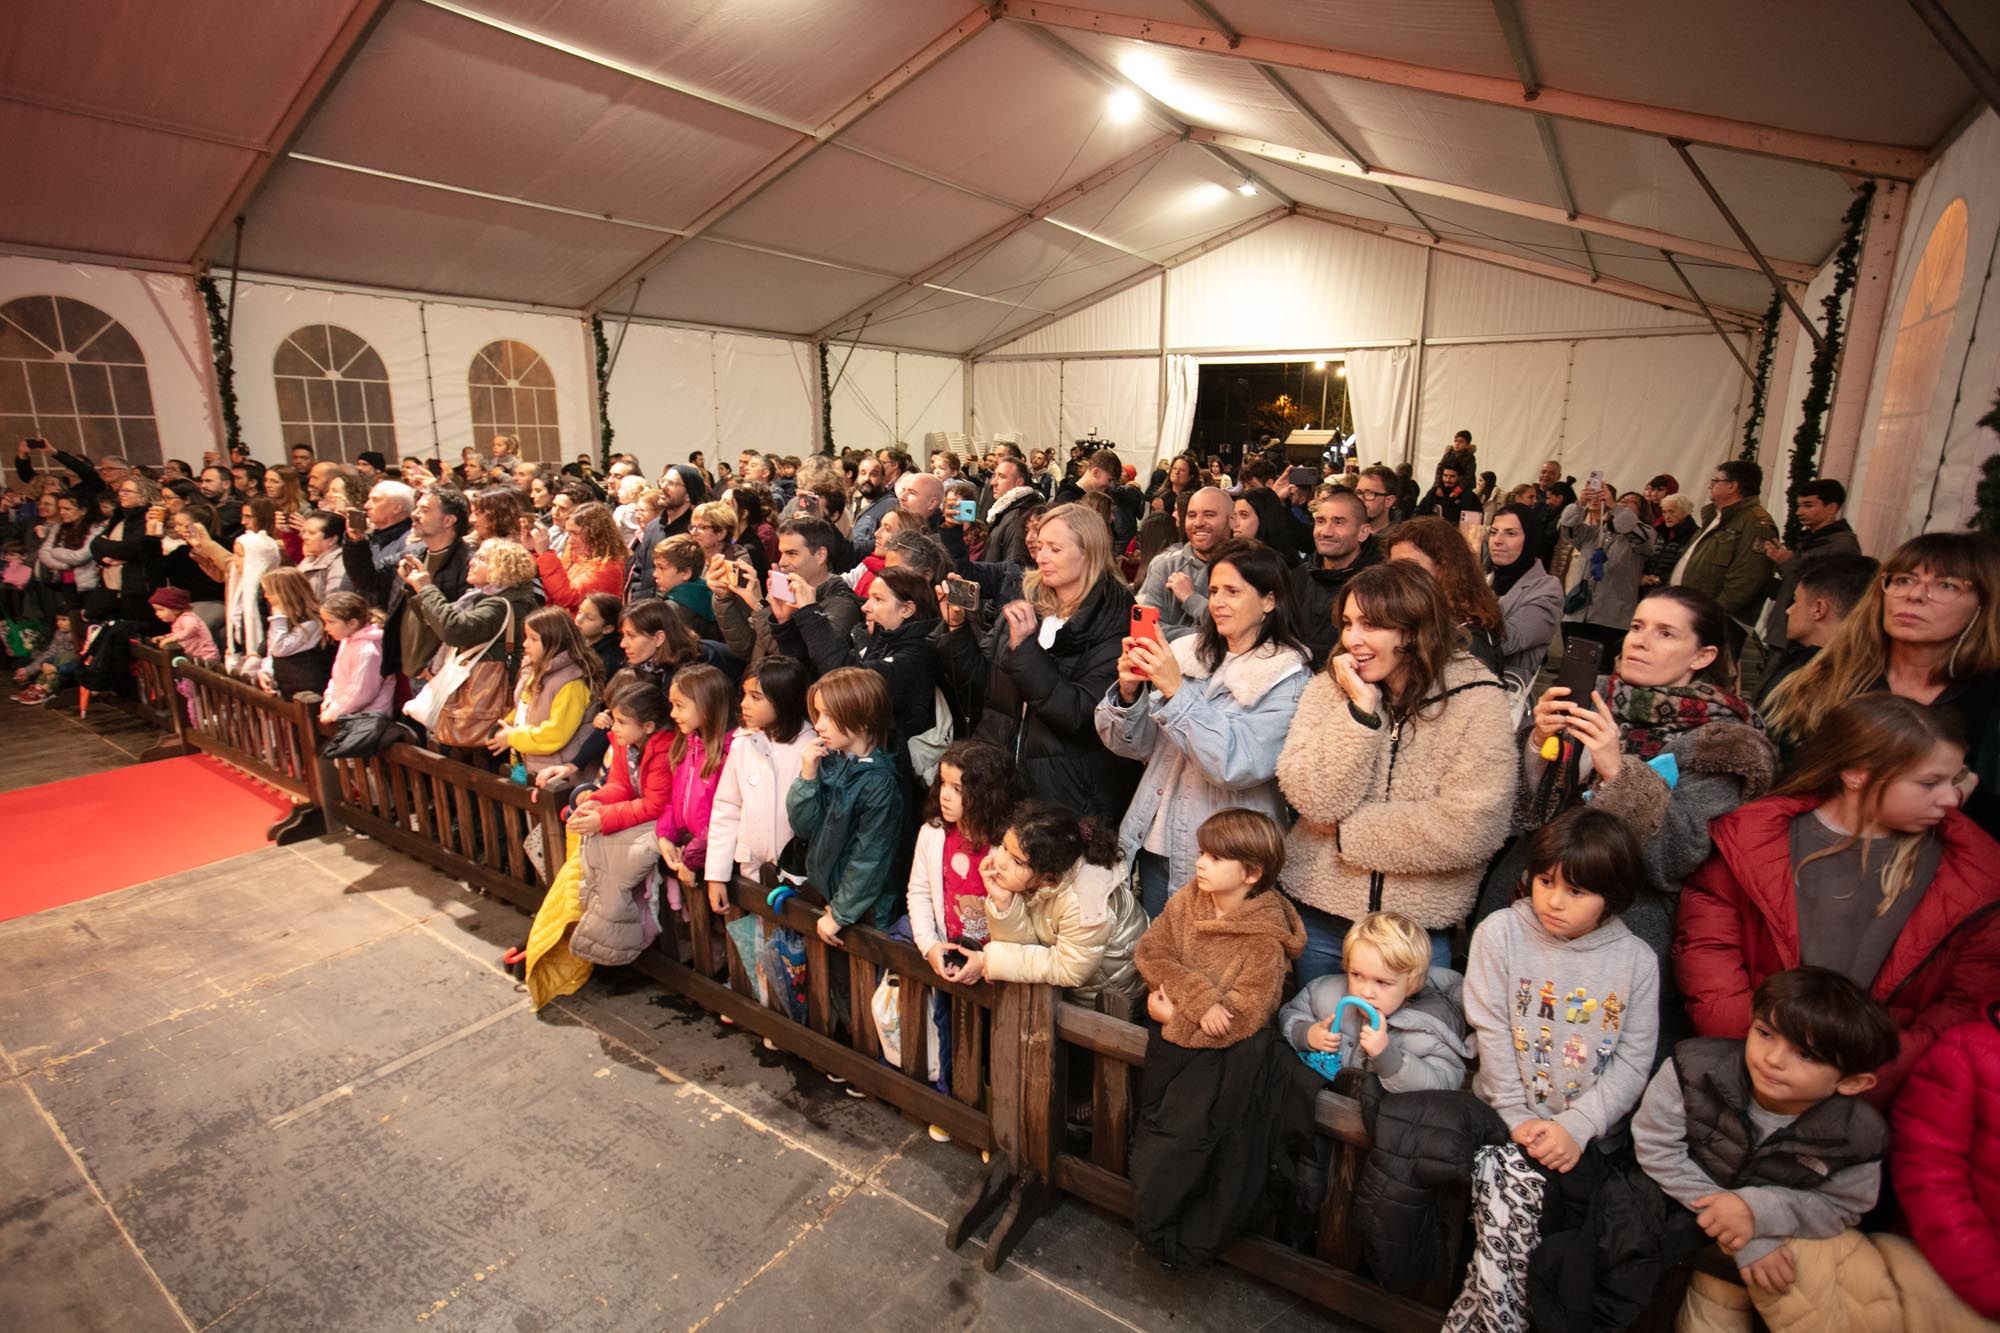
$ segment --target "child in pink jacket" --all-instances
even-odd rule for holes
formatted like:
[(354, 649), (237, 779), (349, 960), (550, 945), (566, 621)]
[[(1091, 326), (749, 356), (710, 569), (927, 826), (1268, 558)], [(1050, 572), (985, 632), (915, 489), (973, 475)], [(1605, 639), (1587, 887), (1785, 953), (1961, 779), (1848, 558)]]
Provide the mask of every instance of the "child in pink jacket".
[(709, 843), (708, 832), (715, 796), (729, 748), (733, 723), (733, 690), (723, 673), (709, 665), (684, 666), (674, 677), (669, 692), (670, 711), (676, 730), (669, 753), (672, 773), (668, 803), (655, 824), (659, 851), (668, 869), (667, 894), (671, 908), (683, 909), (682, 888), (701, 884)]
[(332, 722), (343, 716), (368, 713), (388, 714), (393, 706), (396, 676), (383, 674), (382, 626), (363, 598), (350, 590), (330, 594), (320, 607), (321, 622), (328, 636), (340, 644), (319, 714), (321, 722)]
[(160, 621), (170, 626), (169, 631), (156, 640), (159, 644), (176, 646), (189, 660), (206, 665), (218, 665), (220, 656), (211, 632), (200, 616), (192, 612), (190, 595), (183, 589), (164, 587), (155, 591), (148, 599)]

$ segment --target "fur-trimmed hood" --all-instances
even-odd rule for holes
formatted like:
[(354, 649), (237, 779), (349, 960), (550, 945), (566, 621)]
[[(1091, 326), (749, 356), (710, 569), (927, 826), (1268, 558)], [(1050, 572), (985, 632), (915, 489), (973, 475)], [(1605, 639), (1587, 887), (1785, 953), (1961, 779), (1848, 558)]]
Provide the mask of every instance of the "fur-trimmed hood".
[(987, 520), (989, 527), (1010, 511), (1026, 504), (1043, 502), (1044, 498), (1039, 490), (1033, 486), (1025, 485), (1008, 490), (1005, 494), (995, 498), (988, 511)]
[[(1227, 668), (1226, 689), (1241, 707), (1251, 708), (1279, 682), (1308, 669), (1307, 659), (1296, 650), (1274, 642), (1265, 642), (1231, 662), (1226, 659), (1217, 669)], [(1208, 681), (1213, 673), (1199, 658), (1200, 635), (1198, 631), (1171, 641), (1169, 646), (1179, 665), (1183, 676), (1190, 680)]]

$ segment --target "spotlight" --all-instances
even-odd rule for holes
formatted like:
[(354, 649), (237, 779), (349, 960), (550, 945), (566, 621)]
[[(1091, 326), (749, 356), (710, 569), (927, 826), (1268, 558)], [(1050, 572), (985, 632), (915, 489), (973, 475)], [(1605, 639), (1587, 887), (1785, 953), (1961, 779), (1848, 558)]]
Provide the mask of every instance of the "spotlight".
[(1142, 102), (1138, 93), (1130, 89), (1120, 89), (1112, 94), (1109, 103), (1109, 114), (1117, 123), (1131, 123), (1138, 119), (1142, 111)]
[(1239, 194), (1246, 197), (1255, 196), (1258, 192), (1256, 185), (1251, 181), (1245, 178), (1236, 189)]

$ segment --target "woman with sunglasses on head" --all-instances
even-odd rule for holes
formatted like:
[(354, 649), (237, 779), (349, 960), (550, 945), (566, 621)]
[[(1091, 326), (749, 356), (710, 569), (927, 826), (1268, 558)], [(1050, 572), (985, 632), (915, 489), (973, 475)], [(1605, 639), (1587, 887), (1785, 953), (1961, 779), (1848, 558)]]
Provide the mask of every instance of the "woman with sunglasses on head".
[(1888, 692), (1953, 715), (1957, 730), (1969, 741), (1968, 764), (1981, 779), (1964, 808), (1988, 833), (2000, 833), (2000, 797), (1994, 790), (2000, 775), (2000, 743), (1994, 699), (2000, 680), (2000, 539), (1978, 533), (1926, 533), (1904, 543), (1884, 561), (1878, 581), (1849, 613), (1830, 644), (1778, 686), (1765, 707), (1766, 720), (1787, 759), (1814, 736), (1834, 710), (1861, 693)]

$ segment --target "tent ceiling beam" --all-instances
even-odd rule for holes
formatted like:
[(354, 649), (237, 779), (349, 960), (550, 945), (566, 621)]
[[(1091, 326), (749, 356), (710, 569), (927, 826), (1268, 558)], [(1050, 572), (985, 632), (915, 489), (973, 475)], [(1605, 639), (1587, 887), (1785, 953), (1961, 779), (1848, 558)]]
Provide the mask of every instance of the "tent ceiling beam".
[(116, 112), (45, 93), (0, 87), (0, 100), (97, 121), (115, 126), (152, 132), (241, 151), (262, 152), (265, 145), (260, 141), (184, 125), (128, 112)]
[(1141, 271), (1084, 296), (1023, 326), (989, 340), (964, 354), (967, 359), (977, 359), (1000, 347), (1026, 337), (1068, 316), (1144, 283), (1212, 251), (1303, 210), (1301, 205), (1285, 205), (1240, 223), (1162, 261), (1156, 269)]
[[(1532, 101), (1539, 97), (1542, 81), (1528, 42), (1525, 22), (1519, 10), (1518, 0), (1493, 0), (1494, 10), (1522, 86), (1524, 99)], [(1572, 185), (1550, 117), (1536, 111), (1533, 120), (1559, 198), (1568, 217), (1574, 220), (1580, 212)], [(1599, 275), (1596, 258), (1591, 249), (1588, 233), (1579, 228), (1574, 230), (1583, 251), (1587, 266), (1594, 277)]]
[(1661, 254), (1691, 299), (1698, 304), (1719, 338), (1721, 338), (1741, 368), (1746, 378), (1752, 385), (1756, 385), (1756, 375), (1742, 351), (1724, 328), (1707, 302), (1703, 299), (1671, 252), (1662, 249)]
[(672, 236), (681, 234), (677, 229), (636, 219), (582, 209), (410, 175), (295, 151), (285, 155), (291, 160), (321, 167), (542, 212), (552, 213)]
[(187, 262), (96, 251), (44, 246), (11, 240), (0, 240), (0, 255), (11, 255), (69, 263), (77, 263), (187, 276), (195, 273), (195, 265)]
[[(1266, 63), (1523, 110), (1528, 109), (1516, 81), (1308, 44), (1248, 35), (1230, 41), (1209, 29), (1032, 0), (996, 0), (999, 17), (1028, 25), (1100, 33), (1258, 63)], [(1679, 138), (1736, 151), (1791, 160), (1873, 176), (1913, 181), (1929, 163), (1925, 148), (1851, 140), (1542, 86), (1531, 108), (1552, 116), (1662, 137)]]
[[(1592, 275), (1579, 269), (1449, 238), (1435, 240), (1413, 229), (1301, 204), (1297, 210), (1299, 216), (1513, 270), (1599, 291), (1654, 306), (1700, 315), (1700, 307), (1683, 295), (1663, 291), (1624, 279)], [(1749, 328), (1759, 323), (1759, 317), (1736, 308), (1711, 306), (1720, 317)]]
[[(1261, 64), (1255, 67), (1265, 79), (1295, 111), (1312, 124), (1347, 156), (1366, 170), (1374, 169), (1364, 156), (1314, 107), (1300, 95), (1277, 68)], [(1420, 228), (1433, 236), (1438, 235), (1429, 222), (1394, 187), (1385, 187), (1388, 194), (1411, 218)]]
[(258, 188), (299, 138), (311, 114), (388, 10), (390, 0), (354, 0), (348, 14), (296, 91), (269, 135), (257, 146), (257, 154), (247, 163), (222, 207), (216, 212), (190, 260), (197, 265), (212, 256), (223, 237), (243, 214)]
[(2000, 113), (2000, 75), (1984, 58), (1978, 48), (1957, 24), (1940, 0), (1909, 0), (1911, 6), (1937, 39), (1939, 43), (1972, 83), (1986, 103)]
[(948, 30), (874, 83), (794, 144), (726, 193), (686, 227), (681, 235), (667, 239), (588, 302), (588, 309), (598, 311), (639, 277), (652, 271), (686, 243), (705, 232), (824, 145), (832, 141), (870, 111), (993, 23), (994, 13), (983, 6), (968, 13)]
[(812, 335), (812, 342), (827, 340), (867, 319), (901, 296), (918, 287), (932, 284), (936, 279), (980, 255), (1036, 221), (1049, 220), (1049, 214), (1094, 191), (1129, 170), (1157, 157), (1181, 140), (1172, 133), (1160, 135), (1141, 148), (1036, 205), (911, 276), (897, 279), (896, 286), (847, 312)]
[(1197, 128), (1190, 131), (1190, 138), (1325, 174), (1397, 187), (1415, 193), (1469, 204), (1520, 217), (1584, 231), (1750, 271), (1763, 271), (1777, 281), (1778, 275), (1803, 284), (1817, 273), (1812, 265), (1782, 260), (1770, 261), (1755, 252), (1734, 249), (1612, 219), (1580, 213), (1460, 185), (1377, 169), (1372, 172), (1357, 164), (1335, 156), (1260, 141), (1252, 138)]
[(1777, 294), (1811, 336), (1817, 349), (1824, 346), (1825, 336), (1808, 318), (1794, 295), (1780, 279), (1772, 264), (1757, 247), (1747, 231), (1694, 158), (1686, 141), (1674, 139), (1672, 146), (1745, 248), (1754, 259)]

